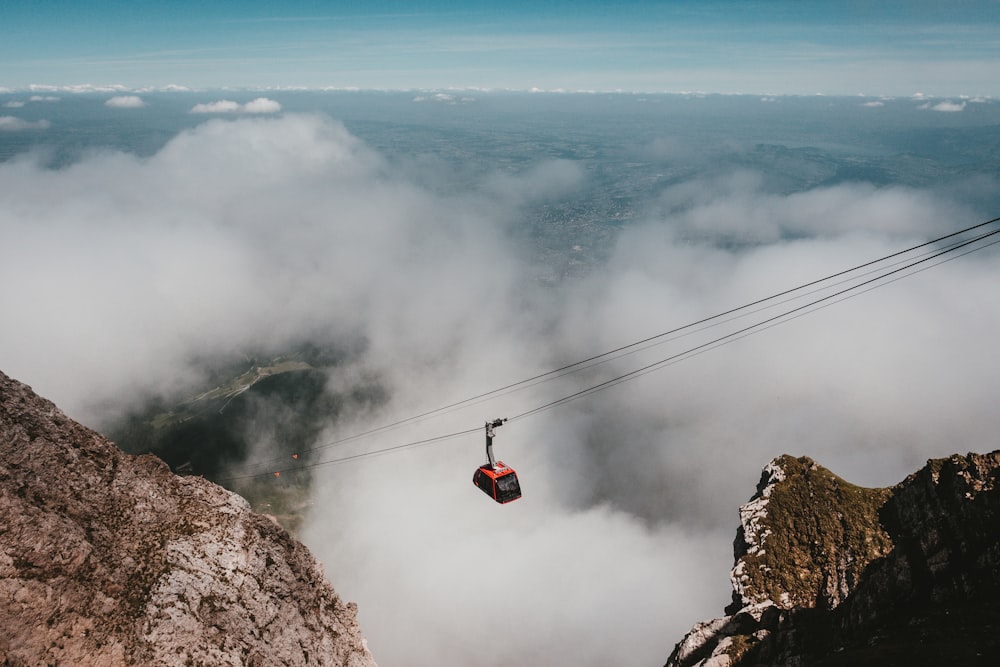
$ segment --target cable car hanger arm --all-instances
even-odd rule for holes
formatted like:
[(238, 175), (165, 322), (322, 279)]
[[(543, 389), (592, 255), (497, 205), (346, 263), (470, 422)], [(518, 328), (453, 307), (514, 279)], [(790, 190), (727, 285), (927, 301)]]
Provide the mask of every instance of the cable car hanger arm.
[(507, 421), (507, 418), (498, 418), (491, 422), (487, 421), (485, 425), (486, 435), (486, 448), (487, 458), (490, 466), (495, 472), (497, 469), (496, 462), (493, 451), (493, 445), (494, 429), (497, 428)]

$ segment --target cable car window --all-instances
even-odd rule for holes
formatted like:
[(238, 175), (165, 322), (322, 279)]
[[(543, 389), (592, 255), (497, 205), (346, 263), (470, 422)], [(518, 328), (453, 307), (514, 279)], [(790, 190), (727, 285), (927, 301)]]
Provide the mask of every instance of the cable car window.
[(515, 500), (521, 497), (521, 493), (518, 480), (515, 473), (511, 472), (510, 474), (499, 477), (496, 481), (497, 487), (497, 491), (494, 499), (499, 502), (504, 503)]
[(516, 475), (512, 474), (508, 474), (497, 478), (496, 483), (497, 483), (498, 491), (502, 493), (506, 493), (519, 491), (519, 484)]
[(478, 469), (475, 476), (476, 485), (491, 496), (493, 495), (492, 480), (489, 476), (480, 469)]

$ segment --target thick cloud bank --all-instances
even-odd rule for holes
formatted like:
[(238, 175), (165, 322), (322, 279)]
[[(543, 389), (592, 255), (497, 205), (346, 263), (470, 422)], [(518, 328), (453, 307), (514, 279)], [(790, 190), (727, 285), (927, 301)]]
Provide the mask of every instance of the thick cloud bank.
[[(735, 172), (673, 185), (648, 204), (646, 218), (622, 230), (606, 262), (572, 283), (541, 283), (524, 252), (518, 219), (525, 208), (588, 186), (586, 171), (567, 161), (536, 161), (519, 173), (491, 174), (466, 191), (427, 188), (434, 175), (411, 179), (332, 120), (310, 115), (211, 121), (177, 136), (151, 158), (99, 153), (61, 170), (47, 170), (26, 157), (0, 165), (0, 313), (0, 367), (86, 421), (97, 422), (112, 404), (196, 386), (204, 359), (251, 349), (281, 350), (300, 343), (360, 341), (363, 352), (329, 381), (348, 389), (356, 377), (378, 377), (390, 400), (375, 414), (350, 415), (324, 433), (323, 442), (424, 412), (760, 298), (975, 222), (974, 212), (918, 191), (853, 184), (779, 196), (766, 192), (755, 173)], [(497, 454), (519, 470), (525, 497), (510, 506), (496, 506), (471, 485), (472, 471), (485, 459), (481, 432), (379, 457), (317, 469), (312, 512), (305, 537), (341, 593), (359, 602), (361, 621), (380, 665), (660, 664), (691, 622), (719, 612), (726, 601), (737, 505), (751, 495), (762, 465), (781, 452), (812, 456), (854, 482), (892, 484), (929, 457), (995, 447), (1000, 359), (991, 352), (1000, 321), (995, 253), (987, 251), (935, 268), (561, 407), (516, 418), (563, 396), (709, 341), (766, 313), (667, 341), (587, 370), (446, 412), (342, 447), (323, 450), (328, 458), (479, 427), (487, 417), (514, 417), (497, 431)]]
[(186, 381), (198, 370), (190, 358), (249, 348), (278, 349), (303, 340), (335, 341), (346, 336), (364, 336), (375, 353), (410, 358), (411, 350), (382, 350), (382, 338), (407, 338), (404, 349), (466, 336), (493, 316), (477, 307), (477, 299), (503, 300), (505, 266), (488, 267), (481, 261), (487, 249), (501, 248), (489, 220), (460, 202), (444, 202), (390, 176), (381, 160), (334, 122), (308, 115), (276, 120), (213, 121), (180, 135), (147, 161), (120, 153), (100, 155), (60, 171), (46, 171), (27, 161), (3, 164), (2, 226), (5, 234), (3, 276), (21, 288), (3, 291), (6, 311), (16, 314), (0, 334), (9, 372), (32, 376), (37, 387), (80, 416), (92, 417), (93, 401), (118, 396), (123, 387)]

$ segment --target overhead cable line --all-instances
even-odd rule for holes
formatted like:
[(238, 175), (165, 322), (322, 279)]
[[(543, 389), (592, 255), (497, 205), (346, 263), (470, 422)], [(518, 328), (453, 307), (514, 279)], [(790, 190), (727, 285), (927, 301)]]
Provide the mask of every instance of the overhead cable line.
[(242, 475), (236, 475), (218, 479), (219, 482), (228, 482), (282, 474), (290, 472), (296, 472), (308, 469), (387, 454), (392, 452), (436, 443), (482, 431), (481, 425), (473, 428), (442, 435), (435, 436), (366, 452), (343, 456), (332, 460), (309, 462), (279, 470), (270, 470), (266, 472), (250, 473)]
[[(784, 312), (702, 344), (587, 388), (509, 418), (511, 422), (552, 408), (641, 376), (668, 364), (718, 346), (729, 339), (743, 338), (758, 329), (765, 329), (780, 322), (795, 319), (790, 316), (837, 297), (845, 295), (867, 285), (873, 286), (859, 293), (864, 293), (875, 288), (895, 281), (890, 281), (877, 285), (873, 284), (895, 274), (1000, 233), (999, 229), (959, 244), (954, 245), (942, 251), (834, 293)], [(970, 250), (966, 254), (994, 245), (996, 242)]]
[[(1000, 244), (1000, 240), (995, 240), (982, 246), (966, 250), (966, 251), (920, 268), (906, 274), (896, 276), (882, 283), (871, 285), (857, 293), (843, 295), (838, 298), (820, 305), (815, 308), (798, 313), (782, 321), (770, 323), (760, 329), (762, 331), (826, 308), (848, 299), (853, 298), (898, 281), (960, 258), (977, 251), (983, 250), (994, 245)], [(737, 340), (757, 332), (756, 331), (739, 336), (732, 340)], [(936, 259), (936, 257), (929, 258)]]
[[(593, 366), (598, 361), (626, 351), (792, 294), (947, 240), (1000, 221), (998, 217), (824, 277), (800, 285), (696, 321), (531, 377), (422, 413), (300, 451), (306, 453), (340, 445), (427, 417), (445, 412), (519, 387), (530, 386)], [(817, 309), (858, 295), (912, 274), (900, 275), (881, 284), (874, 284), (887, 278), (998, 234), (1000, 230), (995, 230), (964, 241), (958, 241), (946, 247), (927, 254), (923, 257), (859, 283), (681, 352), (511, 417), (510, 421), (527, 417), (631, 380), (668, 365), (806, 314), (808, 309)], [(300, 465), (276, 472), (286, 472), (364, 458), (397, 450), (428, 444), (478, 431), (480, 426), (468, 430), (329, 460)], [(222, 478), (221, 482), (273, 474), (269, 471)], [(1000, 241), (995, 241), (984, 246), (973, 248), (940, 263), (986, 248)], [(251, 464), (256, 467), (280, 462), (273, 460)], [(921, 272), (932, 266), (925, 266), (911, 273)], [(851, 294), (864, 286), (869, 288), (856, 294)]]
[(803, 284), (722, 312), (701, 319), (618, 347), (584, 359), (514, 382), (475, 395), (455, 402), (339, 439), (307, 451), (311, 451), (348, 442), (463, 406), (479, 400), (548, 378), (560, 376), (573, 369), (584, 367), (590, 363), (648, 343), (710, 322), (846, 275), (860, 270), (938, 243), (1000, 221), (1000, 217), (992, 219), (856, 266)]
[[(872, 269), (855, 277), (847, 278), (834, 282), (827, 286), (815, 288), (798, 296), (791, 296), (785, 295), (785, 298), (771, 305), (761, 306), (753, 310), (739, 314), (729, 313), (733, 315), (732, 317), (716, 322), (716, 318), (724, 317), (726, 313), (716, 316), (710, 319), (716, 323), (707, 324), (682, 335), (653, 342), (642, 347), (639, 347), (627, 352), (623, 352), (614, 356), (610, 356), (600, 361), (578, 367), (577, 370), (587, 369), (611, 361), (623, 358), (625, 356), (650, 349), (675, 340), (719, 326), (723, 324), (727, 324), (776, 307), (780, 305), (802, 299), (807, 296), (829, 290), (839, 285), (844, 285), (862, 278), (893, 267), (899, 266), (912, 260), (911, 258), (906, 260), (900, 260), (887, 266), (883, 269)], [(678, 332), (698, 325), (700, 323), (692, 323), (672, 332), (667, 332), (665, 335)], [(923, 256), (939, 253), (940, 249), (938, 250), (925, 252)], [(736, 310), (744, 310), (753, 306), (755, 304), (749, 304)], [(913, 273), (915, 273), (923, 271), (930, 267), (924, 267)], [(947, 262), (957, 257), (952, 257), (939, 263)], [(974, 251), (974, 250), (962, 253), (959, 257)], [(782, 295), (776, 295), (768, 298), (770, 300)], [(808, 287), (807, 284), (797, 289)], [(901, 278), (897, 278), (889, 282), (893, 282)], [(619, 350), (608, 354), (613, 354), (616, 352), (622, 352)], [(632, 345), (641, 345), (641, 342)], [(568, 373), (556, 377), (562, 377)], [(958, 241), (956, 243), (952, 245), (958, 245)], [(791, 319), (796, 319), (798, 315)], [(870, 290), (864, 290), (863, 293)], [(569, 372), (577, 372), (575, 370)], [(951, 249), (951, 246), (946, 247)], [(992, 243), (987, 245), (994, 245)]]

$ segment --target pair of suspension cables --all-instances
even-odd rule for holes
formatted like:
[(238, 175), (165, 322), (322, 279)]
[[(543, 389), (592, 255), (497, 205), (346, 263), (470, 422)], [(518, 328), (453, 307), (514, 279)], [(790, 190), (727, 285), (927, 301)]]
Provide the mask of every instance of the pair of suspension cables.
[(297, 463), (278, 469), (274, 466), (287, 463), (287, 458), (251, 463), (253, 470), (220, 478), (218, 482), (229, 482), (304, 470), (362, 459), (441, 442), (482, 431), (482, 424), (471, 428), (323, 460), (299, 461), (302, 454), (328, 449), (366, 438), (430, 417), (436, 416), (547, 382), (670, 342), (682, 337), (804, 299), (809, 300), (707, 341), (514, 415), (507, 422), (524, 419), (633, 380), (676, 363), (910, 276), (941, 264), (1000, 243), (1000, 228), (990, 229), (1000, 218), (995, 218), (742, 305), (551, 370), (402, 419), (302, 450), (294, 455)]

